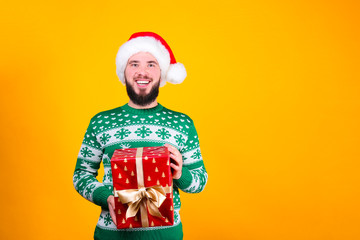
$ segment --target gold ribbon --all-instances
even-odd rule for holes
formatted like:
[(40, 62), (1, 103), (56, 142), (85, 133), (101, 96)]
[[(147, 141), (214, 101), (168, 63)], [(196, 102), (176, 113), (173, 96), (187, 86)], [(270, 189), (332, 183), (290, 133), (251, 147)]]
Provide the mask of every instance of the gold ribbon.
[(130, 217), (134, 217), (140, 209), (142, 226), (145, 227), (149, 227), (147, 208), (151, 215), (163, 218), (158, 208), (162, 205), (166, 198), (166, 193), (172, 193), (172, 186), (168, 187), (163, 187), (160, 185), (145, 188), (144, 185), (143, 166), (142, 161), (143, 148), (138, 148), (136, 155), (136, 167), (137, 175), (138, 189), (134, 189), (118, 190), (115, 193), (119, 198), (122, 204), (128, 204), (128, 208), (126, 212), (126, 220)]
[(149, 227), (147, 212), (147, 208), (152, 216), (156, 216), (162, 218), (160, 211), (158, 209), (165, 200), (166, 199), (166, 195), (165, 191), (161, 185), (156, 186), (145, 188), (143, 187), (139, 189), (132, 189), (116, 191), (117, 194), (120, 199), (121, 203), (128, 204), (128, 208), (126, 212), (126, 220), (130, 217), (134, 217), (140, 209), (142, 225), (142, 227)]

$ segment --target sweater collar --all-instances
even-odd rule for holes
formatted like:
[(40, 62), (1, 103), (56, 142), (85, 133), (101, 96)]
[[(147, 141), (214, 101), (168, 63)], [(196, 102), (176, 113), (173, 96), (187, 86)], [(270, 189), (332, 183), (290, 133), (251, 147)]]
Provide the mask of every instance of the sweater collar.
[(126, 104), (121, 107), (121, 109), (126, 110), (124, 111), (136, 114), (149, 114), (161, 111), (164, 108), (159, 102), (157, 106), (151, 108), (139, 109), (134, 108), (129, 106), (127, 102)]

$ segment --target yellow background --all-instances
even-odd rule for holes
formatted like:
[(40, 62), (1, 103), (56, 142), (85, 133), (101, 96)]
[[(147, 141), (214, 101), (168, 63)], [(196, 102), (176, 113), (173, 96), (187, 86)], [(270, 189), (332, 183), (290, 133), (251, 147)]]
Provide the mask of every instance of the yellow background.
[(125, 104), (128, 100), (124, 86), (119, 82), (115, 73), (115, 56), (119, 47), (135, 31), (154, 31), (163, 36), (172, 48), (178, 61), (186, 65), (188, 76), (182, 85), (168, 85), (160, 89), (159, 102), (171, 109), (184, 112), (194, 120), (199, 135), (202, 154), (210, 177), (204, 192), (197, 194), (182, 194), (181, 216), (184, 226), (185, 239), (308, 240), (360, 239), (360, 201), (359, 170), (360, 142), (359, 5), (358, 1), (167, 1), (34, 1), (3, 3), (0, 9), (1, 133), (1, 206), (0, 239), (91, 239), (100, 211), (98, 207), (82, 198), (72, 186), (72, 177), (78, 152), (86, 129), (92, 116), (99, 112)]

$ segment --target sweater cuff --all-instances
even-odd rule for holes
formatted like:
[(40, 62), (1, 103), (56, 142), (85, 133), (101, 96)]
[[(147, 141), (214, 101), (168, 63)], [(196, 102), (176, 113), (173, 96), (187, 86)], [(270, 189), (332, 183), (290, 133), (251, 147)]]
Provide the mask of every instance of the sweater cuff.
[(110, 195), (113, 195), (112, 191), (110, 191), (107, 187), (103, 186), (96, 189), (93, 194), (93, 202), (98, 205), (102, 207), (103, 208), (108, 209), (108, 205), (107, 200)]
[(185, 167), (182, 167), (182, 174), (180, 178), (179, 179), (175, 179), (173, 180), (175, 185), (179, 188), (181, 189), (185, 189), (191, 185), (192, 180), (192, 176), (189, 169)]

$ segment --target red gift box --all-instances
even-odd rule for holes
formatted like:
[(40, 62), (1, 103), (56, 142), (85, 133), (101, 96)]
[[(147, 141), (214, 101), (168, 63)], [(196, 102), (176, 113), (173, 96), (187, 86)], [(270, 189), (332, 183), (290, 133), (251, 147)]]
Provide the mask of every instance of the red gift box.
[(172, 176), (170, 166), (169, 150), (165, 147), (142, 147), (144, 148), (116, 149), (111, 159), (111, 164), (115, 201), (115, 208), (117, 224), (117, 228), (136, 228), (143, 227), (166, 226), (173, 225), (174, 221), (174, 214), (172, 190)]

